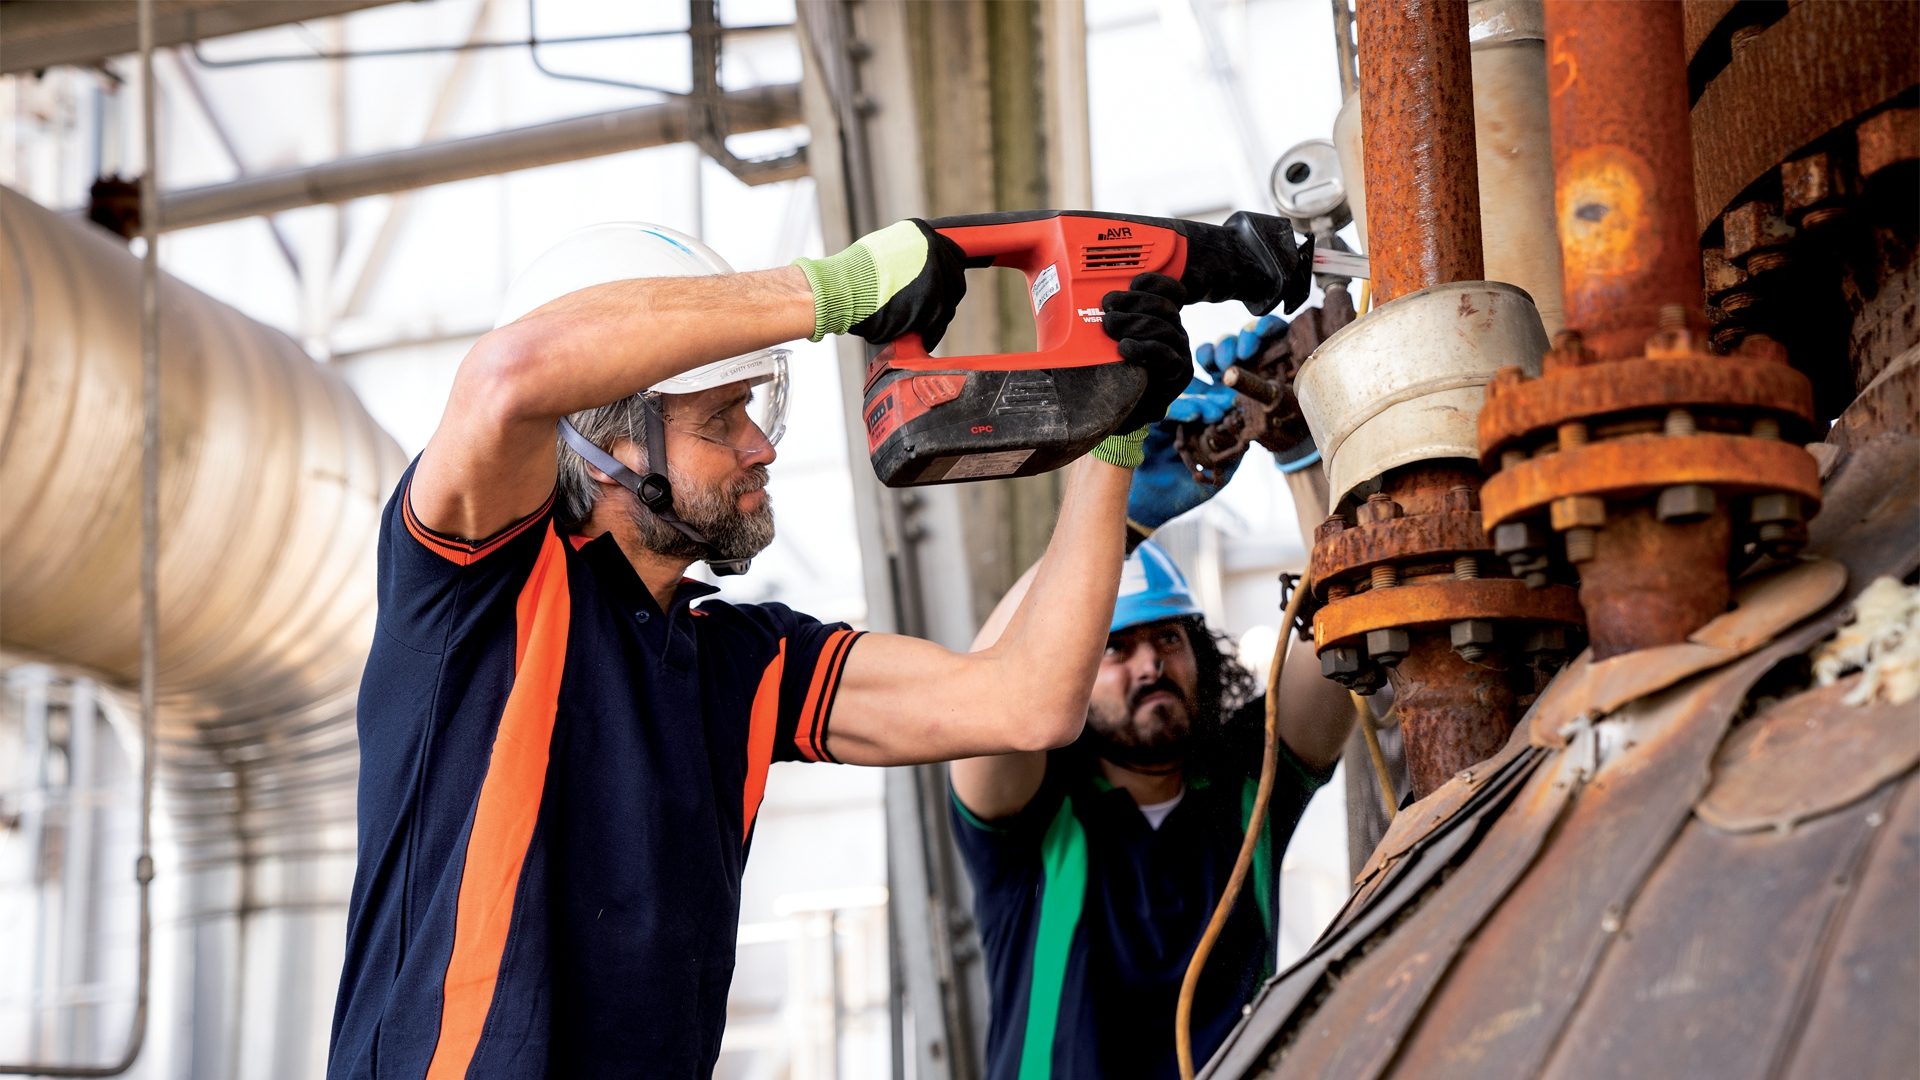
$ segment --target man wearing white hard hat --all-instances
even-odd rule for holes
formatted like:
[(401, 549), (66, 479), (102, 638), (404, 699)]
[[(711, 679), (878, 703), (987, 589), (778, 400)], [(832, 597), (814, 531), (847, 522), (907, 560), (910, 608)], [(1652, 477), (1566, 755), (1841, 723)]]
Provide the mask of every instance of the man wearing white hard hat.
[(381, 543), (378, 630), (361, 689), (359, 855), (329, 1061), (329, 1077), (706, 1076), (717, 1059), (734, 956), (741, 876), (770, 762), (797, 759), (888, 765), (1059, 747), (1080, 734), (1119, 576), (1129, 478), (1147, 430), (1190, 377), (1178, 281), (1144, 274), (1103, 301), (1103, 326), (1148, 373), (1149, 390), (1120, 432), (1070, 469), (1055, 532), (1028, 594), (994, 649), (960, 654), (924, 641), (824, 624), (778, 604), (730, 605), (682, 574), (696, 560), (735, 573), (773, 536), (768, 481), (789, 377), (784, 341), (850, 331), (878, 343), (912, 332), (935, 344), (964, 292), (962, 253), (924, 222), (907, 221), (869, 235), (835, 257), (739, 274), (697, 240), (654, 225), (605, 225), (564, 240), (512, 286), (499, 324), (462, 361), (439, 427), (389, 502)]
[[(954, 836), (971, 880), (991, 996), (986, 1070), (989, 1080), (1024, 1078), (1176, 1077), (1175, 1005), (1191, 958), (1234, 866), (1251, 817), (1261, 764), (1264, 698), (1224, 638), (1207, 627), (1200, 606), (1173, 560), (1152, 541), (1142, 541), (1124, 566), (1081, 738), (1051, 753), (1028, 751), (954, 762), (951, 771)], [(1278, 927), (1277, 864), (1310, 796), (1331, 774), (1354, 718), (1344, 690), (1322, 678), (1310, 662), (1289, 663), (1280, 688), (1279, 765), (1247, 881), (1196, 984), (1191, 1015), (1193, 1059), (1203, 1063), (1224, 1039), (1263, 980), (1273, 972)], [(991, 616), (975, 641), (984, 648), (999, 640), (1009, 614), (1032, 600), (1021, 582)]]

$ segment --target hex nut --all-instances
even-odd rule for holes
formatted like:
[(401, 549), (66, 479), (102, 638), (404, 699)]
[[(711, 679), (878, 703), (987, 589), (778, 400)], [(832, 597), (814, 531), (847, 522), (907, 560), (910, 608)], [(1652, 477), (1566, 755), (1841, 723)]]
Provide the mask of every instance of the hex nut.
[(1348, 528), (1348, 520), (1342, 515), (1336, 514), (1330, 516), (1315, 528), (1314, 542), (1317, 546), (1337, 536)]
[[(1785, 219), (1778, 207), (1764, 201), (1756, 200), (1742, 204), (1727, 212), (1722, 219), (1726, 255), (1733, 262), (1744, 267), (1750, 274), (1759, 273), (1776, 267), (1765, 256), (1786, 245), (1793, 237), (1795, 230)], [(1763, 265), (1755, 266), (1752, 261), (1755, 255), (1761, 256)]]
[(1473, 619), (1453, 622), (1449, 629), (1451, 643), (1456, 649), (1468, 645), (1484, 646), (1493, 644), (1496, 638), (1495, 624), (1491, 620)]
[(1350, 647), (1332, 647), (1319, 652), (1323, 676), (1343, 684), (1350, 684), (1363, 667), (1363, 659), (1357, 649)]
[(1536, 521), (1524, 520), (1506, 522), (1496, 526), (1493, 532), (1494, 548), (1496, 555), (1507, 556), (1517, 553), (1542, 549), (1547, 545), (1547, 534)]
[(1702, 251), (1703, 274), (1708, 298), (1717, 304), (1724, 295), (1743, 286), (1749, 280), (1746, 272), (1732, 263), (1722, 248), (1707, 248)]
[(1377, 493), (1358, 506), (1355, 513), (1359, 523), (1363, 526), (1385, 522), (1402, 516), (1403, 508), (1395, 501), (1383, 494)]
[(1368, 655), (1380, 665), (1391, 666), (1398, 664), (1404, 657), (1410, 648), (1410, 639), (1406, 630), (1398, 628), (1385, 628), (1371, 631), (1367, 634), (1366, 643)]
[(1662, 522), (1681, 522), (1699, 520), (1712, 514), (1718, 503), (1712, 490), (1704, 485), (1694, 484), (1668, 486), (1659, 492), (1656, 502), (1656, 518)]
[(1776, 522), (1787, 522), (1796, 523), (1803, 519), (1799, 497), (1793, 493), (1773, 492), (1754, 496), (1751, 502), (1749, 522), (1759, 525)]
[(1555, 531), (1562, 532), (1577, 528), (1598, 528), (1604, 526), (1606, 519), (1606, 505), (1604, 500), (1596, 496), (1568, 496), (1554, 500), (1549, 507), (1550, 523)]

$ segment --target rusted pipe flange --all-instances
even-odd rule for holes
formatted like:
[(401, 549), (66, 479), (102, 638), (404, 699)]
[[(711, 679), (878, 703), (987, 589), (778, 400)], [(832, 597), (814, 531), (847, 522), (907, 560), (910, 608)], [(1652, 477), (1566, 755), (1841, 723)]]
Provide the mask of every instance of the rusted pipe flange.
[(1325, 605), (1314, 619), (1314, 638), (1318, 653), (1336, 647), (1352, 647), (1371, 631), (1387, 629), (1417, 629), (1470, 620), (1492, 620), (1579, 626), (1585, 621), (1575, 589), (1564, 585), (1533, 589), (1517, 578), (1469, 580), (1446, 580), (1410, 583), (1393, 588), (1369, 590)]
[(1736, 547), (1750, 538), (1771, 555), (1795, 551), (1820, 498), (1817, 464), (1798, 442), (1814, 436), (1812, 386), (1772, 340), (1753, 338), (1733, 358), (1705, 353), (1683, 305), (1669, 305), (1660, 313), (1664, 326), (1647, 340), (1644, 355), (1598, 363), (1577, 332), (1563, 332), (1543, 360), (1541, 377), (1528, 381), (1520, 372), (1504, 372), (1491, 383), (1478, 424), (1480, 458), (1493, 474), (1482, 489), (1483, 517), (1498, 550), (1540, 585), (1552, 551), (1576, 565), (1591, 560), (1609, 516), (1634, 509), (1613, 504), (1636, 502), (1666, 525), (1699, 522), (1720, 513), (1724, 502), (1741, 499), (1733, 520)]
[(1310, 574), (1316, 598), (1326, 600), (1328, 587), (1352, 576), (1365, 578), (1373, 566), (1386, 563), (1448, 559), (1461, 554), (1485, 554), (1490, 564), (1494, 561), (1479, 511), (1457, 510), (1403, 517), (1349, 528), (1342, 519), (1334, 518), (1317, 530), (1310, 558)]
[(1556, 442), (1558, 426), (1574, 420), (1595, 426), (1641, 414), (1659, 423), (1670, 410), (1688, 410), (1699, 429), (1723, 426), (1746, 432), (1756, 418), (1770, 417), (1779, 425), (1780, 435), (1799, 443), (1813, 436), (1813, 398), (1810, 380), (1786, 363), (1747, 355), (1729, 358), (1689, 350), (1587, 366), (1550, 366), (1547, 375), (1529, 381), (1518, 368), (1501, 372), (1488, 387), (1486, 404), (1478, 419), (1481, 462), (1490, 471), (1500, 466), (1502, 452), (1512, 449), (1528, 450)]
[(1534, 457), (1500, 470), (1481, 488), (1482, 515), (1489, 528), (1550, 511), (1556, 501), (1574, 497), (1633, 498), (1673, 486), (1702, 485), (1732, 496), (1777, 492), (1799, 496), (1809, 518), (1822, 499), (1817, 463), (1801, 446), (1772, 439), (1716, 434), (1669, 436), (1655, 434), (1624, 437)]

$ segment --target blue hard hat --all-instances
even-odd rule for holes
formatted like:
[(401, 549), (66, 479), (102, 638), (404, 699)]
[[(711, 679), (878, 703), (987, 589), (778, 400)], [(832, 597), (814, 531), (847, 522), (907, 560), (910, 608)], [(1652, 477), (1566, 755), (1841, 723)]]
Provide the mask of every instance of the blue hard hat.
[(1143, 541), (1123, 565), (1118, 594), (1109, 632), (1115, 633), (1134, 626), (1175, 618), (1200, 615), (1202, 611), (1179, 569), (1165, 552), (1150, 541)]

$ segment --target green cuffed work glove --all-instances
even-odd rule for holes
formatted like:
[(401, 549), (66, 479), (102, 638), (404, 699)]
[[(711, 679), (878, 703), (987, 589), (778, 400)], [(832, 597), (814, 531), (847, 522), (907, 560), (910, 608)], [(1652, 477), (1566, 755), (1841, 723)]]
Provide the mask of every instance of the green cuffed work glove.
[(813, 290), (816, 316), (811, 340), (820, 341), (826, 334), (850, 332), (881, 345), (908, 333), (918, 333), (927, 349), (933, 348), (941, 338), (965, 292), (965, 257), (959, 246), (920, 219), (907, 219), (862, 237), (840, 253), (823, 259), (795, 259), (793, 264), (804, 272)]
[(1110, 435), (1090, 452), (1093, 457), (1120, 468), (1136, 469), (1144, 459), (1143, 445), (1151, 429), (1150, 424), (1129, 433)]

